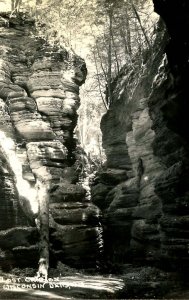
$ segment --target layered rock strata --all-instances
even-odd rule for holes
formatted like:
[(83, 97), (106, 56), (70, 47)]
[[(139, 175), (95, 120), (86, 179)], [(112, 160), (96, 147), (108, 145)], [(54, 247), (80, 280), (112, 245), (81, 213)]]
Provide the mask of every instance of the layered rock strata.
[[(80, 267), (95, 266), (99, 250), (99, 222), (100, 212), (95, 206), (85, 200), (85, 191), (78, 183), (78, 175), (76, 160), (76, 142), (73, 133), (77, 120), (77, 110), (80, 101), (79, 94), (79, 86), (85, 81), (86, 73), (86, 67), (84, 61), (72, 53), (57, 45), (49, 45), (42, 39), (38, 37), (34, 27), (34, 22), (23, 14), (10, 18), (8, 14), (3, 14), (1, 22), (0, 35), (1, 44), (0, 49), (0, 103), (1, 107), (0, 126), (1, 173), (0, 178), (1, 190), (0, 247), (6, 258), (13, 265), (26, 266), (33, 265), (33, 261), (38, 258), (38, 236), (34, 220), (37, 216), (38, 207), (41, 199), (48, 202), (50, 215), (50, 230), (51, 262), (59, 260)], [(4, 243), (5, 237), (14, 235), (16, 242)]]
[[(136, 263), (142, 265), (152, 265), (166, 269), (184, 272), (188, 270), (188, 246), (189, 242), (188, 233), (188, 195), (189, 189), (188, 176), (189, 172), (188, 132), (184, 126), (189, 121), (185, 111), (186, 95), (185, 76), (188, 72), (188, 53), (182, 60), (173, 57), (173, 49), (167, 47), (169, 39), (163, 26), (159, 24), (156, 29), (156, 37), (152, 51), (152, 57), (148, 51), (148, 58), (139, 69), (136, 62), (133, 69), (126, 65), (113, 84), (113, 101), (108, 112), (102, 117), (101, 126), (103, 137), (103, 145), (107, 158), (107, 169), (96, 178), (93, 189), (93, 200), (103, 210), (104, 216), (105, 242), (105, 250), (109, 261), (120, 268), (129, 263)], [(175, 32), (174, 14), (178, 11), (177, 20), (185, 16), (184, 7), (188, 9), (188, 5), (184, 0), (180, 10), (175, 10), (173, 15), (168, 14), (168, 10), (171, 9), (170, 1), (154, 1), (160, 13), (168, 19), (168, 24), (171, 28), (170, 33), (174, 34), (172, 42), (180, 44), (179, 31), (183, 26)], [(183, 37), (180, 53), (184, 53), (188, 44)], [(188, 21), (184, 17), (185, 27)]]
[[(169, 267), (179, 269), (183, 275), (187, 274), (189, 265), (189, 256), (188, 247), (189, 243), (188, 234), (189, 230), (188, 207), (188, 202), (189, 184), (188, 180), (189, 168), (189, 152), (188, 143), (189, 139), (188, 130), (188, 111), (189, 107), (187, 99), (188, 95), (189, 57), (189, 38), (187, 33), (188, 29), (189, 3), (184, 0), (172, 3), (168, 0), (162, 2), (158, 0), (153, 0), (155, 10), (163, 19), (167, 27), (170, 38), (169, 42), (166, 48), (166, 53), (170, 72), (164, 82), (164, 91), (158, 86), (152, 95), (150, 103), (150, 111), (156, 137), (153, 145), (154, 153), (163, 164), (166, 169), (162, 177), (157, 178), (155, 191), (162, 201), (162, 217), (160, 220), (162, 235), (161, 254), (162, 252), (163, 263), (168, 263)], [(156, 113), (159, 109), (159, 121)], [(171, 15), (168, 11), (171, 5)], [(162, 78), (163, 69), (160, 74)]]

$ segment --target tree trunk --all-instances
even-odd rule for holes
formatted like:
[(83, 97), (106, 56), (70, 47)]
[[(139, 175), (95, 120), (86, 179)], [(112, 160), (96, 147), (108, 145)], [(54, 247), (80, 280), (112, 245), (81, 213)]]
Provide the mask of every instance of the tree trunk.
[(37, 275), (39, 277), (43, 276), (47, 280), (48, 275), (49, 259), (49, 197), (48, 192), (49, 188), (48, 186), (48, 182), (37, 179), (37, 184), (36, 182), (37, 189), (37, 193), (39, 208), (39, 214), (37, 220), (37, 225), (39, 232), (40, 236), (39, 251), (40, 252), (39, 267)]
[(15, 10), (14, 9), (14, 0), (11, 0), (11, 11)]
[(130, 57), (132, 56), (132, 52), (131, 41), (130, 24), (129, 19), (127, 8), (125, 6), (125, 15), (126, 29), (127, 45), (127, 49)]
[[(98, 57), (100, 61), (100, 65), (104, 75), (106, 82), (107, 80), (107, 73), (103, 65), (103, 61), (101, 56), (99, 46), (98, 48), (98, 43), (97, 43), (95, 35), (93, 31), (92, 26), (90, 26), (92, 35), (94, 39), (95, 43), (95, 49), (96, 47)], [(95, 53), (95, 60), (97, 64), (97, 58)]]
[(108, 54), (108, 76), (107, 80), (108, 88), (109, 104), (109, 106), (112, 102), (112, 95), (111, 88), (112, 72), (112, 22), (113, 12), (111, 8), (109, 11), (109, 37)]
[(140, 25), (142, 31), (144, 35), (146, 41), (149, 48), (150, 49), (151, 49), (151, 45), (147, 35), (143, 26), (142, 27), (142, 23), (139, 15), (134, 4), (132, 2), (132, 7), (136, 17)]
[(22, 0), (11, 0), (11, 11), (14, 12), (18, 12), (20, 8), (20, 6), (22, 2)]
[(111, 30), (111, 34), (113, 47), (114, 51), (115, 58), (115, 62), (117, 70), (117, 75), (118, 75), (120, 70), (119, 67), (119, 62), (117, 52), (115, 43), (114, 39), (113, 30)]
[(93, 54), (95, 66), (97, 75), (98, 86), (101, 98), (106, 109), (107, 111), (108, 109), (108, 105), (104, 99), (101, 88), (100, 80), (99, 75), (97, 60), (96, 55), (94, 50), (93, 53)]

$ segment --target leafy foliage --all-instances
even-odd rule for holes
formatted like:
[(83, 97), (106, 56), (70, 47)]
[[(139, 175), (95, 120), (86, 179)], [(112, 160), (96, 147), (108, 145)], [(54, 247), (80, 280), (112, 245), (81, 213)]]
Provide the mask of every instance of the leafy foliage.
[(141, 72), (145, 64), (145, 51), (152, 49), (154, 25), (157, 19), (153, 13), (153, 6), (150, 0), (47, 0), (22, 0), (22, 9), (29, 9), (31, 14), (35, 15), (37, 22), (38, 30), (41, 36), (53, 44), (55, 43), (71, 49), (86, 60), (89, 75), (87, 80), (81, 91), (82, 103), (80, 111), (78, 130), (82, 145), (89, 152), (96, 156), (95, 151), (99, 155), (101, 151), (98, 144), (101, 139), (101, 135), (99, 125), (101, 116), (111, 105), (113, 101), (112, 92), (112, 83), (119, 74), (124, 65), (132, 66), (137, 63)]

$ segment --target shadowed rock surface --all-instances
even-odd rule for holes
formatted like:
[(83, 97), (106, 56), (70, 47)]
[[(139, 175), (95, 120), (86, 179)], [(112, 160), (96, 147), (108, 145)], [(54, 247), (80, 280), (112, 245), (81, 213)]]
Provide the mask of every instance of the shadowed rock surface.
[[(171, 1), (154, 0), (155, 9), (163, 18), (167, 26), (168, 35), (161, 21), (154, 32), (156, 36), (152, 51), (148, 50), (148, 59), (142, 69), (138, 69), (137, 62), (133, 69), (126, 65), (121, 71), (121, 74), (115, 79), (112, 86), (113, 102), (101, 122), (101, 127), (103, 135), (103, 144), (107, 157), (107, 169), (98, 175), (92, 189), (93, 201), (102, 209), (104, 217), (105, 253), (109, 264), (126, 274), (128, 270), (124, 265), (130, 264), (142, 266), (154, 266), (171, 273), (176, 271), (182, 279), (181, 282), (185, 284), (189, 266), (189, 256), (188, 252), (189, 238), (188, 200), (189, 190), (189, 175), (188, 118), (188, 84), (186, 80), (189, 74), (188, 26), (189, 8), (187, 1), (175, 1), (173, 6)], [(109, 173), (114, 174), (113, 181), (110, 177)]]

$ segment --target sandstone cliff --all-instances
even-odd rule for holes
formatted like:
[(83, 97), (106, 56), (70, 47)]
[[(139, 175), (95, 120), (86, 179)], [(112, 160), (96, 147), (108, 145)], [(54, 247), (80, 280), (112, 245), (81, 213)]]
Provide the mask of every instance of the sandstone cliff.
[(189, 223), (188, 214), (189, 173), (188, 130), (187, 94), (188, 88), (186, 82), (188, 75), (188, 38), (185, 31), (188, 23), (188, 5), (185, 0), (172, 6), (172, 1), (159, 1), (154, 0), (155, 8), (162, 16), (167, 24), (171, 42), (161, 21), (155, 31), (156, 38), (152, 49), (147, 51), (147, 58), (144, 62), (142, 67), (138, 68), (136, 60), (133, 68), (126, 65), (112, 84), (113, 96), (113, 101), (108, 112), (102, 117), (101, 126), (103, 137), (103, 145), (107, 158), (107, 167), (96, 179), (93, 188), (93, 201), (103, 210), (104, 218), (105, 242), (105, 252), (109, 261), (125, 272), (128, 270), (128, 264), (158, 267), (165, 270), (181, 272), (183, 275), (188, 269), (188, 245), (189, 241), (188, 236)]
[(34, 222), (39, 204), (38, 199), (49, 199), (50, 223), (50, 248), (51, 262), (55, 263), (59, 260), (74, 266), (85, 267), (94, 267), (98, 258), (100, 237), (99, 219), (100, 215), (99, 209), (85, 199), (85, 191), (82, 186), (78, 184), (80, 158), (77, 149), (77, 143), (73, 133), (77, 120), (77, 111), (80, 102), (79, 93), (79, 87), (85, 80), (87, 71), (84, 61), (76, 55), (57, 45), (50, 45), (36, 34), (34, 22), (24, 14), (19, 14), (16, 18), (4, 13), (1, 17), (0, 24), (0, 161), (0, 187), (1, 191), (0, 230), (0, 253), (1, 265), (5, 267), (24, 266), (36, 266), (38, 258), (38, 233)]

